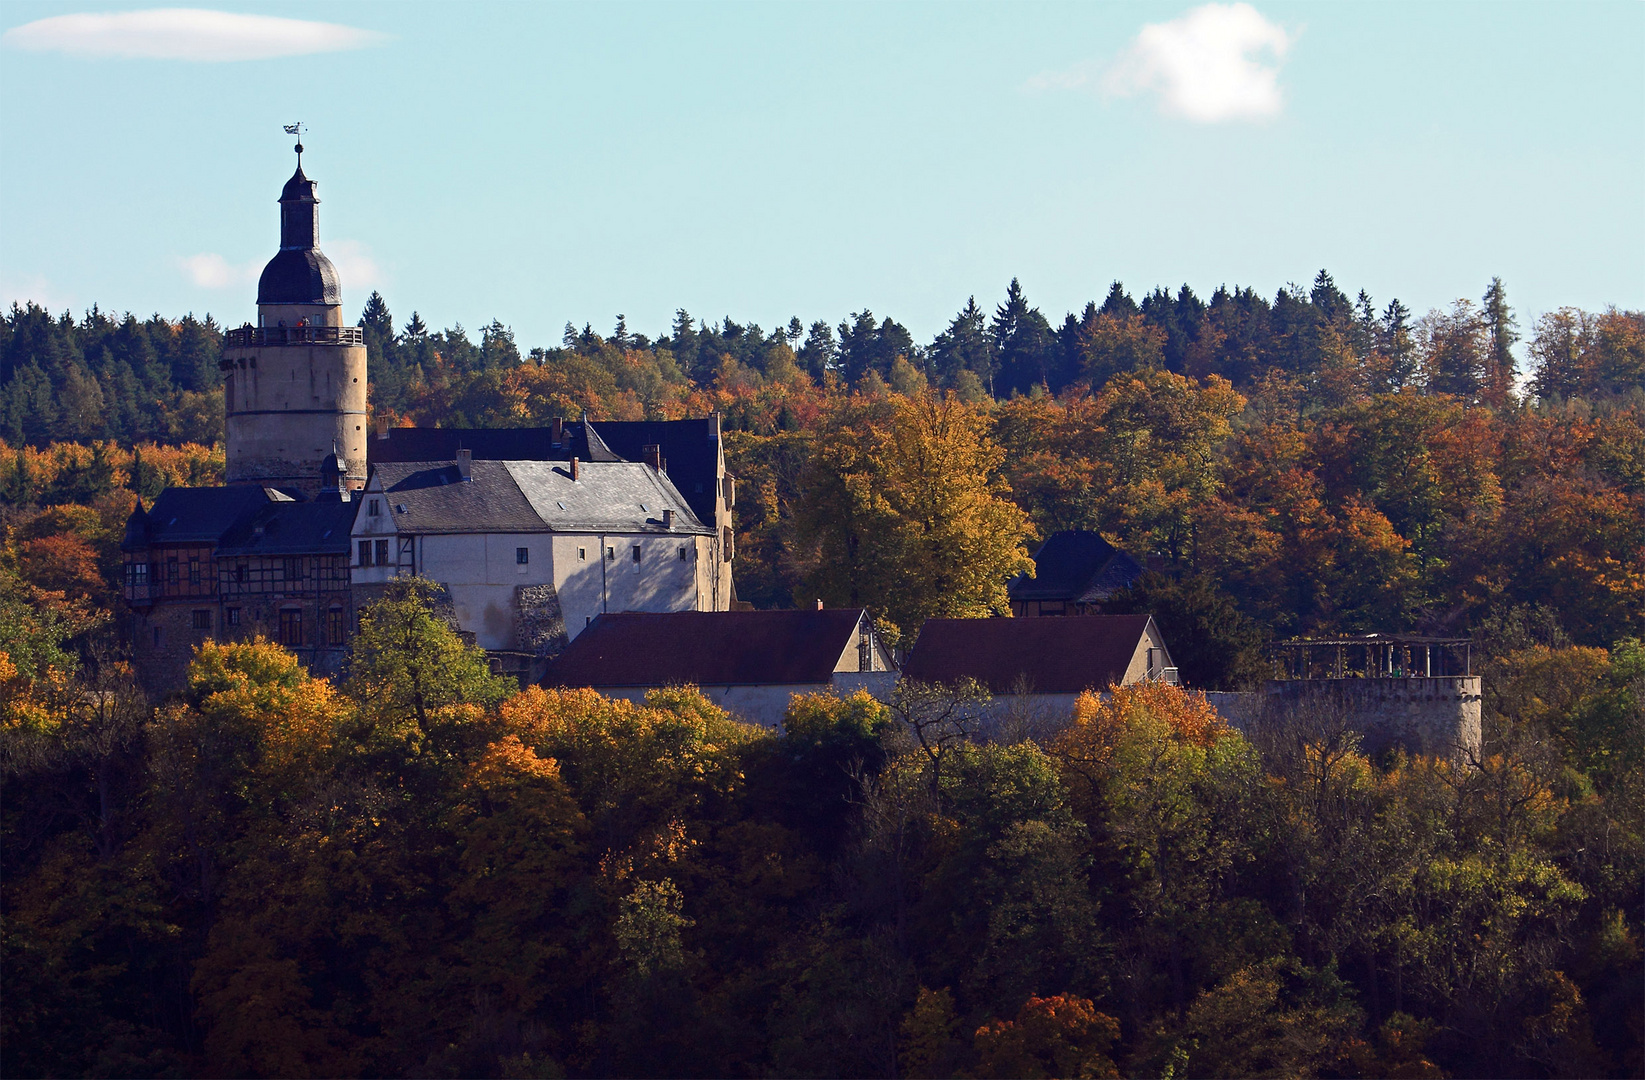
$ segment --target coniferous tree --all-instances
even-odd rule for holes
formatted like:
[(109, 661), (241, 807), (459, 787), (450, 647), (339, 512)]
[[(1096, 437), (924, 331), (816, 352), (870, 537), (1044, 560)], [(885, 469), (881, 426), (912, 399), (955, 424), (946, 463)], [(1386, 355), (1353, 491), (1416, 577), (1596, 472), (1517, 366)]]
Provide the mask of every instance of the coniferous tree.
[(1392, 300), (1383, 311), (1378, 328), (1378, 347), (1391, 361), (1389, 380), (1391, 389), (1398, 390), (1414, 384), (1418, 366), (1417, 353), (1410, 320), (1411, 311), (1396, 298)]
[(1111, 283), (1110, 288), (1100, 309), (1100, 314), (1122, 319), (1140, 314), (1140, 308), (1126, 291), (1118, 279)]
[(1517, 375), (1517, 363), (1511, 348), (1519, 339), (1512, 310), (1506, 300), (1505, 288), (1500, 277), (1494, 277), (1483, 298), (1482, 315), (1488, 337), (1481, 390), (1482, 399), (1498, 408), (1507, 404), (1513, 393)]
[(801, 366), (816, 380), (820, 383), (827, 373), (836, 370), (838, 363), (838, 351), (832, 327), (826, 322), (819, 320), (811, 324), (804, 343), (800, 348), (797, 355)]
[(930, 349), (933, 370), (939, 383), (944, 386), (954, 386), (962, 372), (971, 372), (992, 392), (997, 366), (996, 341), (990, 333), (985, 316), (973, 295), (951, 321), (947, 329), (938, 335)]

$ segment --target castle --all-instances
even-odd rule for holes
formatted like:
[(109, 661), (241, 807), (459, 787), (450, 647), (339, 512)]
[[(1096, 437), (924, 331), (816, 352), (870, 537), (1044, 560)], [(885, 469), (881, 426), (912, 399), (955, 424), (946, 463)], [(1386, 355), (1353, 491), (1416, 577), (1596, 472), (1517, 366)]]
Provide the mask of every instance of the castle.
[(491, 654), (494, 667), (530, 679), (600, 613), (611, 611), (724, 611), (734, 606), (734, 481), (726, 473), (718, 418), (631, 423), (554, 420), (549, 427), (492, 431), (370, 428), (367, 357), (361, 329), (344, 325), (339, 275), (319, 247), (317, 184), (303, 172), (299, 142), (297, 168), (280, 195), (280, 247), (258, 280), (258, 321), (227, 332), (221, 363), (225, 400), (226, 484), (215, 488), (172, 488), (132, 513), (122, 541), (124, 590), (137, 666), (152, 691), (179, 687), (195, 647), (205, 640), (237, 640), (260, 634), (289, 647), (318, 674), (340, 673), (362, 608), (396, 576), (417, 573), (441, 583), (460, 632)]

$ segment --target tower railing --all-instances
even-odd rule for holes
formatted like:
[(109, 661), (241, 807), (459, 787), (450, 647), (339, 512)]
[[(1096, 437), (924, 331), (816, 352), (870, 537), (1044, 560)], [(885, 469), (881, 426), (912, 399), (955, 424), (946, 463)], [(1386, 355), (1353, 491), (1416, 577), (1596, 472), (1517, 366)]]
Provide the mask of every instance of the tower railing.
[(350, 346), (364, 344), (363, 328), (356, 326), (291, 326), (259, 327), (246, 326), (225, 332), (225, 348), (244, 348), (268, 345), (312, 344)]

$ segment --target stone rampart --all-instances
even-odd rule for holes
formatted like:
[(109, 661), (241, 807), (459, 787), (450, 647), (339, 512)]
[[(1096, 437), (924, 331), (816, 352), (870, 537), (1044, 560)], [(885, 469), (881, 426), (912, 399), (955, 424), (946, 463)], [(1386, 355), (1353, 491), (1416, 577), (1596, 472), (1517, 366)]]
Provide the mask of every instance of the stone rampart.
[(1481, 689), (1479, 676), (1443, 676), (1435, 677), (1272, 680), (1257, 694), (1212, 693), (1206, 696), (1232, 726), (1246, 731), (1258, 724), (1280, 724), (1337, 720), (1361, 733), (1366, 751), (1376, 754), (1395, 746), (1414, 754), (1449, 756), (1478, 753), (1481, 745)]

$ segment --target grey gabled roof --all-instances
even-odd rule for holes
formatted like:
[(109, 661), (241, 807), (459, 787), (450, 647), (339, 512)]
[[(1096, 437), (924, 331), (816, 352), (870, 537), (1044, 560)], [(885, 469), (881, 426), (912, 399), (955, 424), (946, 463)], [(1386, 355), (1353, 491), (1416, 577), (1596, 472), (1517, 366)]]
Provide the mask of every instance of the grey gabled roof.
[(430, 462), (451, 460), (458, 449), (468, 449), (475, 460), (543, 460), (566, 461), (575, 456), (584, 461), (643, 461), (646, 445), (659, 445), (665, 469), (700, 521), (711, 522), (715, 517), (719, 470), (720, 423), (715, 417), (661, 421), (600, 421), (598, 427), (590, 421), (568, 421), (563, 424), (560, 442), (554, 442), (550, 427), (490, 429), (390, 428), (382, 436), (368, 440), (368, 454), (373, 465), (391, 462)]
[(675, 510), (672, 534), (710, 534), (712, 530), (700, 522), (666, 476), (646, 464), (627, 462), (579, 462), (579, 480), (571, 481), (569, 464), (545, 461), (474, 461), (470, 465), (470, 479), (463, 479), (455, 462), (381, 462), (375, 466), (371, 488), (381, 487), (386, 510), (401, 533), (548, 532), (664, 532), (663, 510)]
[(376, 465), (365, 498), (370, 499), (379, 483), (396, 528), (403, 532), (424, 533), (521, 532), (549, 531), (508, 472), (505, 462), (475, 460), (471, 465), (471, 479), (464, 481), (455, 462), (387, 463)]

